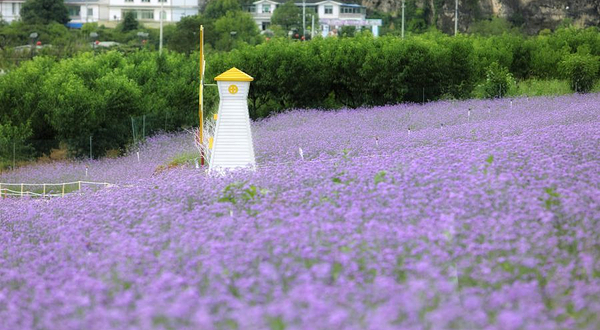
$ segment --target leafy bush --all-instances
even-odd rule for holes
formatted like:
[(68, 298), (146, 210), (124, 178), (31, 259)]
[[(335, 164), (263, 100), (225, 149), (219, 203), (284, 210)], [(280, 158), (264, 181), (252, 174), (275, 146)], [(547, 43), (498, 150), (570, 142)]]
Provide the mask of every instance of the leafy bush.
[[(28, 141), (56, 141), (42, 146), (34, 145), (39, 155), (46, 153), (61, 142), (66, 143), (70, 154), (76, 156), (88, 155), (90, 135), (93, 140), (94, 156), (101, 156), (109, 149), (122, 148), (132, 140), (131, 119), (142, 115), (148, 116), (147, 135), (160, 130), (172, 130), (196, 124), (198, 120), (198, 63), (182, 54), (164, 52), (163, 57), (155, 52), (136, 52), (127, 56), (114, 51), (99, 54), (85, 53), (58, 63), (47, 57), (39, 57), (0, 77), (0, 123), (12, 122), (18, 125), (27, 123), (33, 132)], [(207, 88), (207, 94), (214, 95), (205, 102), (207, 108), (214, 109), (215, 92)]]
[(483, 97), (489, 98), (502, 97), (509, 94), (512, 89), (514, 88), (515, 84), (514, 78), (507, 68), (500, 66), (497, 62), (493, 62), (488, 68), (486, 74), (486, 79), (482, 86), (483, 86)]
[(568, 94), (571, 92), (570, 88), (570, 84), (566, 81), (557, 79), (547, 80), (530, 79), (528, 80), (520, 81), (517, 85), (516, 95), (533, 96), (539, 96), (562, 95)]
[(576, 92), (587, 93), (592, 89), (596, 80), (597, 80), (600, 67), (600, 56), (595, 56), (590, 54), (588, 48), (581, 48), (577, 53), (564, 56), (562, 61), (559, 64), (559, 69), (563, 76), (569, 80), (571, 89)]
[(0, 123), (0, 169), (9, 164), (11, 159), (12, 160), (14, 156), (16, 161), (23, 159), (23, 155), (26, 155), (32, 151), (30, 145), (24, 142), (32, 135), (32, 131), (27, 123), (15, 126), (9, 121), (2, 120)]
[(139, 23), (134, 15), (134, 13), (130, 11), (129, 11), (124, 14), (123, 22), (119, 25), (118, 29), (122, 31), (122, 32), (126, 32), (136, 30), (138, 29)]
[[(122, 148), (139, 136), (146, 136), (160, 130), (169, 131), (198, 124), (198, 54), (193, 52), (197, 44), (197, 25), (202, 22), (206, 27), (207, 53), (206, 82), (232, 67), (237, 67), (255, 78), (249, 93), (249, 109), (252, 118), (259, 118), (288, 109), (358, 107), (442, 99), (460, 99), (475, 95), (479, 97), (497, 97), (519, 93), (535, 94), (531, 89), (544, 89), (543, 94), (565, 91), (560, 82), (525, 86), (529, 90), (517, 91), (513, 77), (551, 81), (564, 77), (571, 79), (580, 91), (588, 90), (598, 75), (598, 57), (600, 53), (600, 38), (597, 29), (561, 29), (555, 33), (528, 39), (515, 34), (504, 34), (486, 38), (479, 36), (448, 36), (439, 32), (431, 32), (403, 39), (392, 36), (374, 38), (368, 33), (359, 33), (353, 38), (316, 38), (309, 42), (299, 42), (284, 38), (275, 38), (263, 43), (254, 23), (239, 9), (237, 0), (210, 1), (212, 13), (207, 9), (204, 15), (185, 18), (171, 32), (172, 48), (187, 54), (164, 51), (162, 56), (150, 51), (155, 45), (150, 43), (141, 52), (135, 30), (124, 33), (92, 24), (84, 26), (84, 36), (96, 30), (101, 39), (122, 38), (118, 40), (132, 45), (127, 52), (70, 53), (71, 58), (56, 61), (56, 56), (67, 55), (38, 56), (0, 77), (0, 123), (10, 122), (19, 127), (26, 123), (33, 133), (27, 140), (40, 156), (63, 141), (73, 155), (87, 155), (90, 135), (94, 142), (94, 156), (100, 156), (105, 150)], [(217, 88), (207, 86), (204, 90), (204, 113), (209, 116), (218, 106)], [(16, 42), (27, 37), (21, 23), (12, 23), (0, 32), (9, 31), (8, 38)], [(66, 44), (73, 42), (62, 26), (55, 24), (44, 28)], [(232, 6), (236, 11), (217, 15)], [(233, 47), (237, 48), (229, 52), (219, 52)], [(35, 141), (53, 141), (42, 145)], [(231, 36), (232, 26), (238, 34)]]

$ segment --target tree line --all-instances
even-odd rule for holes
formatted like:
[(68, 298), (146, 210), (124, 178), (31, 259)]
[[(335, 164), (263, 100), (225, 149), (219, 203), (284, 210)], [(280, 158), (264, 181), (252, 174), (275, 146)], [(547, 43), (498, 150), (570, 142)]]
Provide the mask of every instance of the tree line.
[[(568, 79), (574, 91), (588, 92), (600, 76), (600, 35), (595, 28), (584, 29), (566, 28), (550, 34), (528, 38), (512, 34), (491, 37), (467, 36), (452, 37), (434, 32), (402, 39), (394, 36), (375, 38), (365, 32), (353, 38), (317, 38), (309, 42), (296, 42), (280, 37), (255, 46), (247, 45), (229, 52), (213, 52), (208, 54), (206, 81), (234, 66), (254, 77), (249, 96), (249, 107), (252, 118), (259, 118), (291, 108), (331, 108), (371, 106), (428, 100), (470, 98), (478, 91), (485, 97), (500, 97), (509, 94), (515, 80), (536, 79)], [(198, 53), (189, 54), (167, 51), (160, 55), (156, 52), (143, 50), (125, 53), (117, 51), (81, 53), (61, 60), (46, 56), (38, 56), (0, 77), (0, 158), (10, 157), (11, 141), (21, 141), (23, 155), (41, 155), (63, 143), (73, 156), (87, 156), (90, 136), (94, 143), (94, 156), (100, 156), (110, 149), (122, 149), (131, 143), (135, 134), (132, 118), (143, 116), (146, 135), (158, 131), (170, 131), (196, 125), (198, 121)], [(208, 115), (217, 108), (218, 96), (215, 88), (206, 87), (205, 104)]]

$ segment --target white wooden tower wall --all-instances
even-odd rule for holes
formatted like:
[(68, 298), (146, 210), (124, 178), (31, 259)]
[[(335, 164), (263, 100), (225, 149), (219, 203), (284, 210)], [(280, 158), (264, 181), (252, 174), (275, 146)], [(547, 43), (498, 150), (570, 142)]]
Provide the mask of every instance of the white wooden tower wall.
[[(228, 169), (242, 167), (246, 167), (255, 168), (255, 159), (247, 100), (250, 84), (250, 82), (232, 81), (218, 81), (217, 83), (220, 97), (220, 101), (213, 145), (212, 154), (209, 165), (209, 171), (220, 169)], [(237, 88), (237, 93), (230, 93)]]

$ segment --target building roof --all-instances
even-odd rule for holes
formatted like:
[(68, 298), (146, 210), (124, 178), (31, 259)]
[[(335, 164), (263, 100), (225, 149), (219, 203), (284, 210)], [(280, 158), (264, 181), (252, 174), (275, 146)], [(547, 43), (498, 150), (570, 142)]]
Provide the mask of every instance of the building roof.
[(216, 81), (252, 81), (255, 79), (254, 78), (240, 70), (234, 67), (218, 76), (213, 79)]
[[(356, 3), (359, 1), (353, 0), (305, 0), (306, 5), (307, 4), (316, 4), (326, 2), (333, 2), (341, 4), (345, 6), (346, 5), (355, 5), (359, 6), (361, 5)], [(290, 0), (260, 0), (252, 2), (255, 4), (258, 2), (267, 1), (271, 2), (280, 3), (282, 4), (287, 2), (290, 1)], [(301, 3), (304, 1), (300, 0), (291, 0), (292, 1), (297, 4), (297, 3)]]

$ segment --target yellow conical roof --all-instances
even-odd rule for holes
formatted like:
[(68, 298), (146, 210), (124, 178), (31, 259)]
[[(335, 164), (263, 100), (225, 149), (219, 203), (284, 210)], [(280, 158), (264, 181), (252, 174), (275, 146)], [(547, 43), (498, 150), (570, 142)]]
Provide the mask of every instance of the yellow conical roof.
[(218, 76), (213, 79), (216, 81), (254, 81), (253, 77), (234, 67)]

